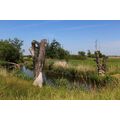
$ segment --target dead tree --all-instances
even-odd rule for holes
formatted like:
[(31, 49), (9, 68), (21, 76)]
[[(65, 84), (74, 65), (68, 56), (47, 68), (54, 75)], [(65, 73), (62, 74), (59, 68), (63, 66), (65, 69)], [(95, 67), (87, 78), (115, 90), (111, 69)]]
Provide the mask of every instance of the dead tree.
[(106, 66), (107, 61), (107, 57), (106, 56), (102, 56), (100, 59), (100, 51), (98, 49), (98, 42), (96, 39), (95, 44), (95, 50), (96, 48), (95, 55), (95, 61), (97, 65), (97, 69), (99, 77), (100, 76), (104, 76), (106, 74), (107, 68), (107, 64)]
[(107, 58), (108, 57), (104, 56), (101, 58), (100, 59), (99, 52), (100, 51), (96, 51), (95, 54), (95, 59), (96, 57), (95, 61), (97, 65), (97, 69), (99, 77), (100, 76), (104, 76), (106, 74), (107, 66), (106, 67)]
[(46, 39), (42, 39), (44, 40), (40, 40), (42, 41), (40, 42), (33, 40), (31, 44), (33, 46), (30, 48), (30, 52), (33, 58), (34, 73), (35, 80), (34, 81), (33, 85), (37, 86), (42, 87), (44, 79), (43, 81), (43, 69), (45, 61), (45, 52), (46, 50), (45, 49), (47, 44), (47, 40)]

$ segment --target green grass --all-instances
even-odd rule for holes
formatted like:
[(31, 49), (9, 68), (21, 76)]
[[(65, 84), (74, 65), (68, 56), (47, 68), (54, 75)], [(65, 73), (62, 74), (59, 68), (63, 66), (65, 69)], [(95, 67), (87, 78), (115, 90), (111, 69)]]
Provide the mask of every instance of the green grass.
[(72, 66), (83, 65), (88, 65), (95, 66), (95, 64), (94, 59), (90, 58), (83, 60), (69, 60), (69, 64), (74, 65)]
[(60, 85), (58, 88), (46, 85), (42, 88), (34, 87), (32, 84), (33, 81), (22, 79), (19, 77), (13, 76), (13, 73), (8, 72), (4, 69), (0, 69), (0, 99), (7, 100), (59, 100), (63, 99), (70, 100), (99, 100), (97, 99), (109, 100), (120, 99), (120, 83), (119, 81), (116, 85), (114, 82), (109, 84), (106, 86), (99, 89), (95, 88), (96, 89), (86, 90), (82, 88), (75, 88), (69, 89), (64, 86), (67, 84), (63, 82), (66, 81), (62, 79), (59, 81), (61, 81), (59, 85)]
[[(29, 77), (18, 71), (16, 72), (17, 71), (10, 72), (5, 69), (1, 68), (0, 69), (0, 99), (7, 100), (59, 100), (63, 99), (68, 100), (120, 100), (120, 59), (111, 59), (111, 57), (108, 61), (108, 76), (107, 76), (104, 78), (100, 79), (95, 76), (96, 75), (91, 76), (92, 81), (97, 80), (103, 80), (103, 79), (107, 80), (107, 82), (108, 83), (104, 86), (97, 88), (95, 87), (91, 89), (86, 89), (83, 87), (76, 87), (75, 85), (72, 87), (68, 87), (68, 83), (66, 78), (59, 78), (55, 79), (54, 84), (57, 86), (54, 86), (44, 85), (43, 88), (34, 87), (32, 84), (34, 82)], [(92, 60), (94, 59), (89, 59), (85, 60), (69, 60), (69, 67), (67, 68), (54, 67), (51, 71), (57, 72), (62, 71), (62, 73), (73, 74), (75, 71), (76, 73), (75, 74), (76, 76), (80, 74), (84, 74), (86, 71), (89, 72), (89, 71), (96, 72), (96, 66), (94, 61)], [(48, 60), (49, 63), (47, 64), (51, 64), (57, 60)], [(31, 60), (29, 60), (27, 61), (29, 65), (33, 65), (32, 64)], [(88, 76), (88, 73), (87, 73), (86, 72), (85, 77), (86, 75)], [(84, 79), (88, 80), (88, 77), (87, 77)], [(78, 72), (76, 72), (76, 70), (77, 68)], [(112, 81), (110, 82), (108, 82), (108, 81)], [(109, 77), (112, 76), (114, 77)], [(117, 77), (117, 81), (116, 79)]]
[[(53, 64), (57, 62), (55, 61), (60, 61), (58, 60), (51, 60), (51, 59), (46, 61), (46, 73), (49, 75), (51, 75), (55, 77), (57, 76), (57, 77), (59, 76), (63, 78), (66, 78), (70, 80), (72, 79), (77, 81), (91, 84), (96, 84), (98, 85), (106, 83), (106, 80), (103, 78), (98, 78), (97, 75), (97, 69), (96, 64), (93, 58), (89, 58), (85, 60), (69, 60), (69, 61), (66, 66), (62, 66), (58, 64), (59, 65)], [(110, 59), (112, 58), (108, 59), (107, 66), (107, 76), (110, 76), (115, 74), (119, 74), (120, 72), (119, 73), (120, 67), (120, 59)], [(49, 66), (51, 66), (50, 68), (49, 70)]]

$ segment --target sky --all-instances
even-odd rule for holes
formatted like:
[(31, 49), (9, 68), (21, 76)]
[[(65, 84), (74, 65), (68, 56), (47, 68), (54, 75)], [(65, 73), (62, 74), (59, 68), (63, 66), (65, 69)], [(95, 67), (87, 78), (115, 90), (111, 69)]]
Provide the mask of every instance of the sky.
[(40, 41), (40, 40), (45, 38), (46, 39), (50, 42), (54, 39), (61, 43), (62, 46), (72, 54), (77, 54), (78, 51), (86, 51), (91, 50), (92, 52), (95, 51), (95, 42), (97, 39), (98, 43), (98, 49), (102, 51), (104, 54), (109, 55), (120, 55), (120, 21), (104, 20), (0, 20), (0, 39), (6, 39), (10, 38), (12, 39), (16, 37), (24, 41), (23, 49), (25, 49), (25, 53), (23, 54), (30, 54), (28, 49), (31, 47), (31, 41), (34, 40)]

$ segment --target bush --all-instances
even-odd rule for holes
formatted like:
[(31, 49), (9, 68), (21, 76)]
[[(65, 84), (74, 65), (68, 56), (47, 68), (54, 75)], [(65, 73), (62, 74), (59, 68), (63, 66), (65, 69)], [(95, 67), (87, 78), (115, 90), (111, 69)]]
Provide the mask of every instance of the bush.
[(5, 41), (0, 41), (0, 60), (2, 61), (15, 62), (15, 63), (19, 61), (20, 59), (20, 57), (19, 50), (16, 48), (11, 44)]
[(0, 60), (3, 61), (12, 62), (17, 63), (21, 61), (23, 62), (23, 54), (22, 56), (23, 50), (21, 48), (22, 44), (23, 46), (23, 41), (20, 40), (16, 38), (15, 37), (12, 41), (11, 39), (5, 40), (0, 40)]

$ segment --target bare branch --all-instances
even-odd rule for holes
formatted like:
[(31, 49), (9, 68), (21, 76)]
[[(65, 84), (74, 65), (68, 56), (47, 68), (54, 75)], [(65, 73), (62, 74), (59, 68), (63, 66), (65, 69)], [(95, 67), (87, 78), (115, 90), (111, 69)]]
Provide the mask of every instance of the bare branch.
[(29, 50), (33, 58), (35, 55), (34, 50), (31, 48)]

